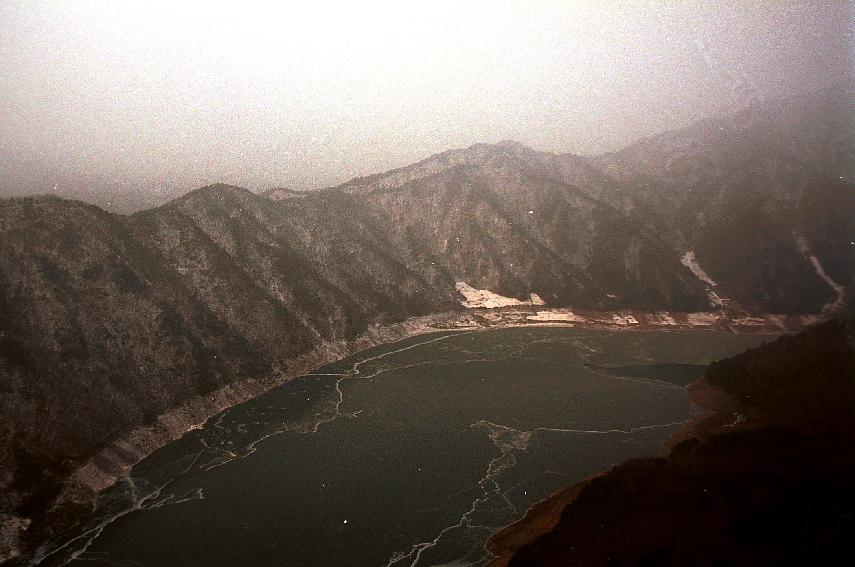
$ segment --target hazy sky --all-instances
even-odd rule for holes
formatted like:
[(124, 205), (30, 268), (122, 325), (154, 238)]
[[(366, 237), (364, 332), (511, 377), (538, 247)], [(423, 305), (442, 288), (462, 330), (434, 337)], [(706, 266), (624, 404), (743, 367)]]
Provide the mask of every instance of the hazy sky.
[(853, 2), (826, 0), (804, 3), (781, 1), (636, 1), (334, 2), (216, 3), (44, 1), (0, 0), (0, 194), (58, 192), (174, 194), (219, 180), (260, 190), (274, 186), (315, 188), (410, 163), (447, 148), (511, 138), (543, 150), (592, 154), (619, 148), (641, 136), (686, 124), (709, 114), (732, 109), (755, 97), (777, 97), (838, 80), (852, 69)]

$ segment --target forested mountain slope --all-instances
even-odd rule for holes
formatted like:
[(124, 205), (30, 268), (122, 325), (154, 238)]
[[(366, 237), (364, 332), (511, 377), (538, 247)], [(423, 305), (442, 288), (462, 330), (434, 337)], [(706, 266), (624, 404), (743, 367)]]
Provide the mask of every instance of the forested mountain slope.
[(6, 516), (40, 518), (72, 471), (103, 445), (191, 398), (246, 380), (263, 381), (287, 368), (294, 358), (325, 342), (356, 337), (370, 327), (422, 315), (463, 309), (456, 282), (525, 300), (535, 293), (551, 308), (688, 312), (725, 309), (740, 313), (851, 313), (855, 257), (855, 165), (851, 123), (851, 99), (835, 91), (767, 105), (638, 142), (620, 153), (592, 158), (539, 152), (517, 143), (482, 144), (433, 156), (417, 164), (312, 193), (277, 189), (262, 195), (222, 184), (201, 188), (165, 205), (128, 216), (112, 214), (91, 205), (47, 196), (0, 200), (0, 438), (0, 509)]

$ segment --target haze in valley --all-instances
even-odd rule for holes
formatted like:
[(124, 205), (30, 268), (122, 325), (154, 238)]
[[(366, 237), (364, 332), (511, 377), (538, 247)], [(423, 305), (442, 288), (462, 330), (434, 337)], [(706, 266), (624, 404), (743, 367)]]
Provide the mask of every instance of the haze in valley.
[(748, 104), (849, 81), (852, 64), (853, 5), (849, 2), (663, 2), (655, 0), (603, 3), (594, 1), (359, 3), (137, 3), (11, 0), (0, 6), (0, 196), (50, 193), (87, 200), (113, 211), (127, 212), (156, 205), (201, 186), (218, 181), (258, 190), (280, 186), (302, 190), (336, 185), (349, 179), (409, 164), (450, 148), (514, 138), (539, 150), (593, 155), (621, 148), (640, 137), (688, 125), (702, 117), (732, 112)]
[(4, 0), (0, 5), (0, 558), (3, 567), (110, 564), (488, 566), (643, 564), (826, 565), (851, 555), (855, 498), (855, 45), (855, 1), (720, 0), (220, 3)]

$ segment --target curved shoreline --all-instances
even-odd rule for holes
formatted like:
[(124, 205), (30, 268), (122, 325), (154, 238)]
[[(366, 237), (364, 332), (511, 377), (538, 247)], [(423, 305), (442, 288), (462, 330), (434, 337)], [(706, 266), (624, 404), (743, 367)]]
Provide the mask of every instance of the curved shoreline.
[(591, 476), (564, 488), (529, 508), (523, 518), (503, 528), (491, 536), (486, 543), (487, 551), (494, 557), (486, 567), (506, 567), (515, 552), (541, 535), (550, 532), (557, 524), (564, 509), (571, 504), (586, 486), (594, 479), (604, 475), (606, 471)]
[[(521, 519), (503, 528), (487, 540), (486, 547), (493, 557), (486, 567), (507, 567), (516, 553), (542, 536), (549, 534), (558, 525), (563, 513), (593, 480), (607, 476), (621, 464), (600, 472), (564, 488), (532, 506)], [(740, 407), (736, 400), (728, 393), (709, 384), (704, 376), (686, 387), (689, 400), (702, 410), (673, 433), (666, 441), (663, 448), (667, 450), (660, 456), (666, 456), (680, 443), (694, 438), (701, 441), (730, 428), (738, 429), (743, 417), (738, 411)]]
[(803, 322), (795, 320), (784, 322), (777, 314), (752, 318), (752, 325), (734, 325), (731, 318), (692, 320), (693, 314), (673, 314), (670, 322), (654, 314), (632, 313), (638, 323), (627, 325), (625, 312), (587, 312), (572, 319), (563, 319), (564, 310), (538, 310), (536, 315), (531, 314), (532, 310), (511, 308), (500, 310), (477, 310), (443, 313), (413, 318), (383, 326), (375, 326), (353, 339), (323, 342), (301, 355), (282, 362), (288, 369), (274, 368), (268, 380), (247, 379), (224, 386), (208, 394), (194, 396), (176, 408), (159, 416), (154, 424), (136, 427), (121, 434), (74, 471), (57, 502), (74, 501), (79, 490), (96, 493), (112, 485), (138, 462), (160, 447), (203, 425), (215, 415), (260, 395), (280, 385), (319, 368), (367, 349), (434, 332), (480, 330), (519, 327), (573, 327), (608, 330), (718, 330), (737, 334), (746, 333), (773, 334), (791, 326), (802, 327)]
[[(608, 475), (612, 470), (602, 471), (564, 488), (532, 506), (521, 519), (503, 528), (488, 539), (486, 547), (493, 557), (486, 567), (507, 567), (515, 553), (525, 546), (532, 543), (540, 537), (549, 533), (557, 526), (565, 509), (570, 506), (587, 486), (594, 480)], [(702, 377), (687, 388), (689, 399), (703, 410), (670, 436), (663, 446), (669, 450), (683, 441), (693, 438), (702, 438), (726, 425), (718, 423), (723, 419), (727, 420), (730, 415), (729, 410), (732, 403), (726, 393), (711, 387)]]
[[(666, 445), (670, 450), (661, 457), (632, 459), (564, 489), (533, 506), (521, 520), (496, 533), (486, 545), (493, 558), (488, 567), (527, 564), (591, 565), (613, 560), (623, 565), (655, 559), (654, 563), (687, 564), (703, 557), (702, 563), (753, 564), (831, 564), (850, 550), (852, 503), (837, 496), (851, 493), (855, 463), (851, 456), (855, 410), (855, 356), (851, 322), (835, 320), (714, 362), (703, 377), (689, 386), (690, 399), (705, 410), (672, 434)], [(615, 514), (612, 505), (617, 502), (622, 513)]]
[[(280, 385), (325, 365), (377, 346), (388, 344), (427, 333), (481, 330), (517, 327), (574, 327), (608, 330), (680, 330), (706, 329), (738, 333), (768, 333), (781, 332), (785, 326), (804, 326), (807, 318), (784, 318), (772, 315), (752, 319), (749, 325), (735, 324), (731, 317), (688, 314), (648, 314), (633, 312), (585, 312), (577, 315), (565, 310), (506, 308), (493, 310), (483, 309), (449, 312), (413, 318), (383, 326), (375, 325), (354, 339), (323, 342), (304, 354), (288, 360), (273, 368), (268, 378), (239, 380), (203, 396), (194, 396), (177, 407), (159, 416), (153, 424), (138, 426), (122, 432), (73, 471), (47, 515), (57, 514), (70, 507), (91, 504), (98, 494), (126, 475), (135, 464), (161, 447), (200, 427), (215, 415), (260, 395)], [(30, 528), (25, 519), (12, 518), (21, 521), (4, 523), (4, 549), (12, 551), (6, 559), (20, 557), (22, 535)]]

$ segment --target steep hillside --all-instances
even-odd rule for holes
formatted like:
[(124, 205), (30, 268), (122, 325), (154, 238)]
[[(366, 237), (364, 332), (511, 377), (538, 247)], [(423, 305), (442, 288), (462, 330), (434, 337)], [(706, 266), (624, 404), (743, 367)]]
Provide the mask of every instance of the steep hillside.
[[(754, 313), (816, 313), (823, 317), (855, 308), (850, 298), (855, 268), (855, 192), (842, 168), (853, 146), (824, 119), (831, 111), (814, 100), (820, 110), (788, 115), (774, 105), (638, 143), (622, 153), (595, 159), (539, 152), (517, 143), (482, 144), (433, 156), (417, 164), (312, 193), (277, 189), (262, 195), (222, 184), (199, 189), (157, 208), (126, 216), (111, 214), (91, 205), (49, 197), (0, 199), (0, 435), (0, 522), (3, 534), (20, 531), (17, 518), (40, 520), (72, 470), (137, 426), (155, 423), (175, 407), (231, 385), (254, 383), (260, 389), (288, 373), (295, 359), (316, 349), (412, 317), (464, 309), (457, 283), (527, 301), (535, 293), (550, 308), (693, 312), (721, 309), (738, 316)], [(781, 142), (785, 132), (800, 136), (797, 152)], [(740, 126), (729, 133), (715, 125), (724, 120)]]
[[(135, 238), (126, 218), (108, 214), (93, 206), (51, 198), (5, 200), (0, 203), (0, 329), (0, 390), (0, 430), (5, 441), (1, 446), (3, 509), (37, 510), (50, 499), (68, 471), (112, 435), (131, 424), (146, 422), (189, 396), (211, 390), (218, 385), (268, 371), (272, 356), (252, 336), (217, 314), (216, 305), (187, 287), (156, 251)], [(282, 331), (288, 345), (282, 351), (294, 353), (303, 334)], [(277, 323), (284, 329), (289, 322), (284, 318)]]
[(627, 185), (643, 206), (660, 209), (677, 237), (673, 245), (693, 251), (698, 262), (717, 285), (719, 294), (733, 299), (748, 310), (814, 312), (838, 300), (839, 287), (850, 287), (855, 273), (855, 190), (855, 93), (849, 85), (750, 107), (736, 114), (704, 120), (688, 128), (642, 140), (621, 151), (595, 158), (591, 162), (605, 173)]
[(656, 235), (617, 210), (594, 199), (575, 186), (549, 176), (506, 153), (506, 146), (494, 147), (489, 164), (479, 165), (460, 164), (393, 189), (376, 190), (362, 197), (378, 227), (382, 227), (387, 240), (395, 243), (395, 248), (408, 256), (408, 264), (422, 270), (441, 271), (478, 287), (521, 298), (534, 291), (551, 305), (590, 308), (632, 307), (651, 310), (667, 306), (680, 310), (703, 310), (708, 306), (700, 284), (679, 262), (679, 255)]
[[(447, 151), (407, 167), (350, 181), (330, 191), (359, 195), (389, 206), (389, 194), (452, 191), (467, 199), (467, 182), (489, 187), (490, 196), (502, 211), (472, 211), (494, 219), (510, 215), (504, 222), (535, 237), (554, 242), (563, 256), (577, 255), (571, 265), (576, 278), (620, 282), (616, 287), (633, 287), (609, 265), (623, 253), (630, 265), (640, 250), (665, 246), (680, 259), (688, 252), (707, 277), (694, 282), (726, 300), (727, 306), (735, 311), (805, 313), (840, 311), (852, 302), (845, 295), (855, 277), (855, 165), (855, 92), (845, 86), (748, 107), (737, 114), (707, 119), (687, 128), (642, 140), (619, 152), (593, 158), (540, 152), (511, 141)], [(646, 242), (608, 241), (612, 258), (603, 262), (603, 255), (589, 254), (596, 239), (616, 237), (616, 223)], [(559, 284), (565, 291), (543, 290), (559, 301), (603, 305), (603, 298), (585, 298), (571, 292), (567, 284)], [(656, 270), (673, 259), (659, 256), (642, 258), (639, 264)], [(534, 235), (526, 227), (533, 225), (564, 234)], [(442, 210), (442, 204), (428, 200), (421, 212)], [(638, 300), (617, 290), (623, 301), (637, 304)], [(545, 218), (536, 205), (546, 206), (553, 216)], [(661, 286), (677, 297), (673, 282)]]

